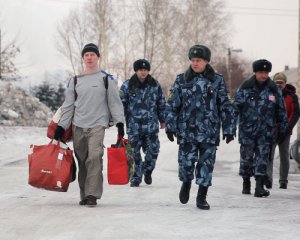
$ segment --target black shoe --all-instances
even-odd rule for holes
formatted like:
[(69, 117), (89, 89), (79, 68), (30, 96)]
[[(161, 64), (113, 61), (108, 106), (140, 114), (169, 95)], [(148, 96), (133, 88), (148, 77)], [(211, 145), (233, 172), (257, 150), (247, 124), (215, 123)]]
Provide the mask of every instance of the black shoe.
[(179, 199), (182, 204), (186, 204), (189, 200), (190, 191), (191, 187), (191, 182), (183, 182), (181, 188), (179, 195)]
[(269, 178), (265, 178), (264, 183), (265, 187), (268, 189), (272, 189), (272, 182)]
[(87, 203), (87, 199), (84, 199), (80, 201), (79, 204), (80, 205), (86, 205)]
[(152, 180), (151, 173), (146, 173), (144, 176), (144, 181), (147, 185), (151, 185), (152, 184)]
[(205, 210), (209, 210), (210, 208), (210, 206), (206, 200), (207, 193), (208, 189), (208, 187), (205, 187), (201, 185), (199, 185), (198, 193), (197, 196), (196, 200), (196, 204), (199, 209)]
[(91, 195), (90, 195), (86, 197), (86, 206), (91, 207), (95, 207), (97, 204), (97, 198)]
[(243, 177), (243, 187), (242, 194), (251, 194), (251, 182), (249, 177)]
[(257, 197), (266, 197), (270, 195), (270, 192), (268, 190), (262, 189), (257, 189), (256, 187), (254, 196)]
[(279, 188), (283, 189), (287, 189), (287, 183), (280, 183), (280, 187)]
[(134, 181), (130, 183), (130, 187), (139, 187), (139, 183), (135, 181)]
[(266, 197), (270, 195), (270, 192), (269, 191), (264, 189), (264, 176), (257, 176), (256, 179), (256, 185), (255, 192), (254, 196), (257, 197)]
[(210, 209), (210, 206), (206, 200), (206, 198), (202, 198), (199, 196), (197, 196), (197, 204), (196, 204), (199, 209), (208, 210)]

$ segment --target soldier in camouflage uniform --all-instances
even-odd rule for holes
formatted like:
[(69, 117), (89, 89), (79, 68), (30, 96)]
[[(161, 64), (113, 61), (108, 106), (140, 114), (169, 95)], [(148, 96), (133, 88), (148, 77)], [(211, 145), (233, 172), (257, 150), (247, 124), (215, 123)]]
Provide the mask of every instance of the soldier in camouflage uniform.
[(272, 64), (267, 60), (261, 59), (253, 62), (253, 71), (255, 74), (249, 79), (244, 82), (238, 90), (236, 94), (234, 103), (236, 107), (237, 115), (239, 122), (239, 130), (240, 156), (240, 169), (239, 173), (243, 178), (243, 194), (251, 194), (251, 186), (250, 177), (255, 176), (256, 182), (255, 197), (266, 197), (270, 195), (269, 191), (264, 189), (264, 181), (267, 174), (267, 162), (271, 157), (272, 146), (275, 142), (276, 138), (276, 129), (277, 127), (279, 136), (285, 136), (287, 127), (287, 117), (284, 102), (281, 91), (277, 85), (269, 78), (269, 73), (272, 68)]
[[(121, 87), (120, 92), (120, 96), (124, 107), (124, 111), (126, 120), (127, 132), (133, 151), (135, 162), (135, 172), (131, 180), (130, 187), (137, 187), (141, 184), (143, 173), (145, 183), (149, 185), (152, 183), (152, 173), (155, 167), (160, 147), (160, 144), (158, 136), (159, 130), (159, 121), (161, 129), (165, 128), (165, 99), (159, 83), (149, 74), (150, 68), (150, 63), (144, 59), (140, 59), (135, 61), (133, 66), (135, 73), (130, 79), (125, 81)], [(140, 151), (142, 149), (145, 154), (145, 161), (143, 162)]]
[(223, 139), (228, 143), (234, 139), (235, 131), (235, 126), (233, 112), (233, 107), (228, 98), (226, 88), (223, 77), (215, 72), (209, 63), (211, 57), (211, 53), (208, 47), (201, 45), (194, 45), (189, 51), (188, 57), (192, 63), (185, 73), (178, 75), (171, 90), (170, 96), (167, 102), (166, 131), (169, 140), (173, 142), (175, 136), (179, 145), (178, 164), (179, 162), (179, 178), (182, 183), (181, 189), (179, 195), (180, 203), (185, 204), (189, 201), (191, 182), (194, 178), (194, 172), (195, 170), (196, 182), (199, 187), (196, 202), (199, 209), (209, 209), (210, 207), (206, 200), (207, 191), (211, 183), (216, 154), (216, 149), (219, 144), (220, 132), (221, 124), (223, 129)]

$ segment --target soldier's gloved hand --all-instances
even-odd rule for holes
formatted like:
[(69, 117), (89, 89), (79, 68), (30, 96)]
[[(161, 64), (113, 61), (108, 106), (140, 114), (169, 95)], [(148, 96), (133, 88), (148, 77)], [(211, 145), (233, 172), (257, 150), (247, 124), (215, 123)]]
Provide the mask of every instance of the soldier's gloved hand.
[(168, 138), (172, 143), (174, 141), (174, 137), (176, 137), (176, 133), (174, 132), (168, 132), (166, 133)]
[(227, 144), (234, 140), (234, 135), (230, 134), (224, 134), (223, 136), (223, 140), (227, 139), (226, 140), (226, 142)]
[(123, 138), (125, 134), (124, 129), (124, 124), (120, 122), (116, 124), (116, 126), (118, 129), (118, 136), (122, 138)]
[(59, 126), (57, 126), (57, 127), (54, 134), (54, 139), (57, 140), (62, 140), (63, 135), (65, 131), (63, 127)]

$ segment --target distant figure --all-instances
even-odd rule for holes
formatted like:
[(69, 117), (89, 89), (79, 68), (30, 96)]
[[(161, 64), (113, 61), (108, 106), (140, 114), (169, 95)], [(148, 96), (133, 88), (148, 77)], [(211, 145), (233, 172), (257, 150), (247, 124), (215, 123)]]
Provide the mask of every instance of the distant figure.
[(220, 129), (222, 124), (223, 134), (223, 138), (228, 143), (234, 139), (235, 129), (233, 107), (228, 98), (228, 93), (222, 75), (216, 73), (209, 63), (211, 58), (211, 52), (209, 48), (203, 45), (195, 45), (190, 48), (188, 55), (190, 61), (190, 65), (186, 72), (178, 75), (171, 90), (167, 105), (166, 133), (170, 141), (174, 142), (174, 137), (177, 137), (177, 142), (179, 146), (178, 160), (179, 166), (179, 179), (182, 183), (181, 189), (179, 195), (179, 199), (182, 204), (186, 204), (189, 200), (191, 184), (195, 174), (198, 191), (196, 202), (198, 208), (207, 210), (211, 208), (206, 199), (208, 188), (211, 184), (216, 155), (216, 151), (220, 141)]
[(267, 170), (268, 178), (265, 184), (267, 188), (272, 188), (273, 176), (273, 163), (276, 145), (278, 144), (280, 157), (279, 185), (280, 184), (279, 188), (283, 189), (287, 189), (289, 168), (290, 164), (289, 163), (289, 150), (290, 138), (292, 134), (292, 130), (296, 124), (299, 118), (300, 113), (299, 106), (298, 98), (296, 94), (296, 88), (290, 84), (287, 84), (287, 76), (283, 73), (279, 72), (274, 75), (273, 80), (281, 89), (284, 97), (285, 104), (288, 120), (288, 125), (286, 133), (278, 136), (276, 144), (273, 147), (272, 156), (269, 162)]
[(283, 97), (279, 88), (269, 77), (269, 73), (272, 68), (272, 64), (267, 60), (261, 59), (253, 62), (253, 69), (254, 75), (243, 83), (238, 90), (235, 97), (234, 103), (236, 107), (236, 115), (239, 120), (239, 130), (240, 156), (240, 168), (239, 173), (243, 178), (243, 194), (251, 194), (251, 186), (250, 177), (255, 176), (256, 184), (254, 197), (265, 197), (269, 196), (270, 192), (264, 189), (264, 181), (267, 176), (267, 163), (271, 158), (272, 145), (276, 142), (276, 128), (280, 137), (285, 135), (287, 126), (287, 117)]
[[(159, 130), (159, 123), (161, 129), (165, 129), (165, 99), (159, 82), (152, 77), (149, 73), (151, 67), (149, 62), (144, 59), (140, 59), (134, 62), (133, 67), (135, 74), (129, 79), (124, 82), (120, 90), (120, 97), (123, 104), (126, 121), (127, 133), (133, 151), (135, 162), (135, 171), (130, 184), (131, 187), (139, 187), (144, 174), (144, 182), (148, 185), (152, 184), (152, 174), (156, 164), (160, 148), (160, 144), (158, 136)], [(141, 148), (145, 154), (145, 158), (143, 162), (141, 155)]]
[[(112, 81), (112, 77), (103, 71), (100, 71), (99, 67), (100, 55), (98, 47), (91, 43), (84, 46), (81, 53), (84, 65), (84, 69), (82, 74), (70, 80), (67, 88), (65, 101), (62, 107), (62, 115), (55, 133), (54, 139), (61, 139), (64, 132), (72, 123), (73, 144), (76, 158), (79, 166), (78, 179), (80, 190), (80, 205), (86, 205), (91, 207), (97, 205), (97, 199), (101, 198), (103, 190), (103, 142), (106, 128), (108, 127), (110, 115), (118, 128), (118, 135), (124, 137), (124, 113), (122, 104), (119, 97), (117, 85)], [(107, 78), (108, 86), (106, 90), (104, 78)]]

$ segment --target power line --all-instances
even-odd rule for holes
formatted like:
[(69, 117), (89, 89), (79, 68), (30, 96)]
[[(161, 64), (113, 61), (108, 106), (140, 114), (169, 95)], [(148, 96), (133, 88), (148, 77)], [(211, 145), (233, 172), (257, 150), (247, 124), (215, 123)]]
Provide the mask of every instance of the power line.
[(283, 14), (277, 13), (279, 14), (271, 13), (267, 13), (251, 12), (246, 12), (232, 11), (228, 11), (233, 14), (248, 15), (256, 15), (271, 16), (276, 16), (291, 17), (298, 17), (298, 15), (296, 14)]
[(1, 41), (2, 41), (1, 36), (1, 28), (0, 31), (0, 81), (2, 78), (2, 64), (1, 66), (2, 60), (2, 56)]
[[(260, 8), (246, 7), (242, 7), (236, 6), (238, 7), (225, 7), (223, 11), (224, 12), (226, 12), (234, 14), (247, 15), (257, 15), (272, 16), (293, 17), (298, 17), (297, 10), (291, 9), (286, 9), (266, 8)], [(46, 0), (46, 1), (62, 3), (79, 4), (77, 3), (83, 4), (88, 2), (89, 1), (71, 0)], [(112, 3), (111, 6), (115, 7), (130, 8), (134, 9), (138, 6), (137, 5), (131, 4), (126, 4), (122, 3), (120, 4), (116, 3)], [(182, 3), (178, 3), (170, 2), (170, 6), (183, 6), (183, 4)], [(254, 12), (257, 11), (272, 11), (275, 13), (261, 12)], [(154, 8), (159, 7), (159, 8), (163, 8), (163, 6), (154, 6)], [(240, 11), (231, 11), (231, 9), (242, 10)], [(251, 10), (249, 11), (242, 11), (244, 10)], [(251, 11), (254, 10), (253, 12)]]
[(87, 2), (88, 1), (73, 0), (47, 0), (45, 1), (52, 2), (64, 3), (77, 4), (82, 4)]
[[(234, 9), (245, 10), (243, 9), (250, 10), (255, 10), (270, 11), (288, 12), (298, 13), (298, 11), (293, 9), (284, 9), (268, 8), (260, 8), (244, 7), (230, 7), (230, 9)], [(229, 7), (225, 7), (228, 9), (229, 9)]]

